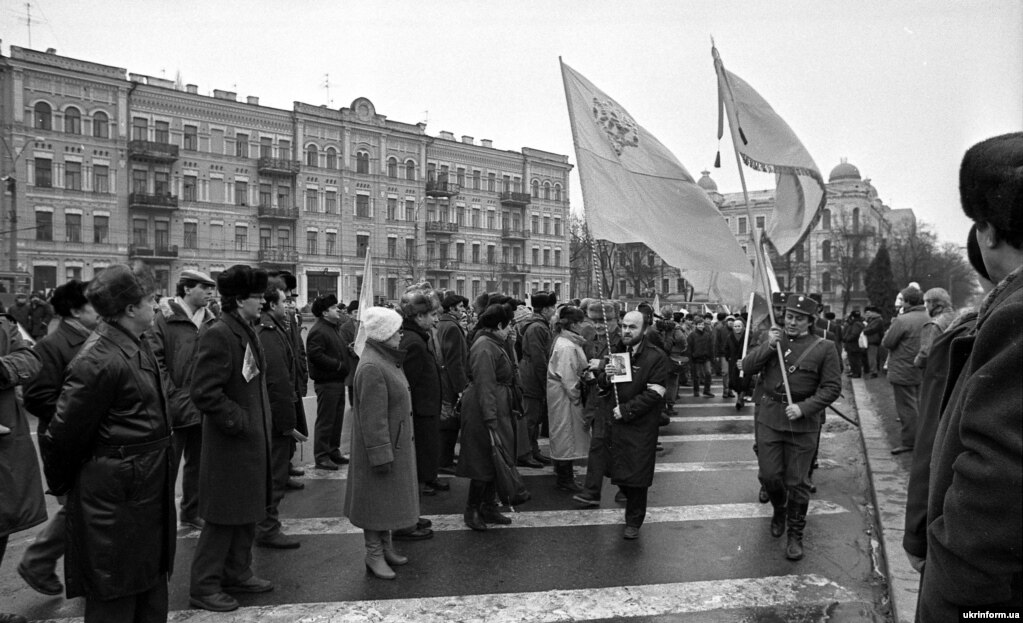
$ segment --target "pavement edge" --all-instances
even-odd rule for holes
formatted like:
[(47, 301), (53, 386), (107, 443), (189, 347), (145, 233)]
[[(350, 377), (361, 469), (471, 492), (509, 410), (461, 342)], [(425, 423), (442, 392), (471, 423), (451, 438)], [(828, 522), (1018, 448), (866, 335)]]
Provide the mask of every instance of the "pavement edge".
[(910, 565), (902, 546), (908, 485), (908, 474), (891, 455), (891, 447), (864, 381), (855, 378), (851, 380), (854, 400), (859, 418), (861, 440), (863, 444), (875, 507), (875, 517), (881, 533), (880, 538), (894, 619), (899, 623), (914, 623), (920, 576)]

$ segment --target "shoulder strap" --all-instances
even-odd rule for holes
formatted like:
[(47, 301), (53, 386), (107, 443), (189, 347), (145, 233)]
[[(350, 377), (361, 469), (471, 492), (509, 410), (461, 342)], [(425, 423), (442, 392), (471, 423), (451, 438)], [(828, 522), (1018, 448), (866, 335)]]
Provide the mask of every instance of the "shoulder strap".
[(814, 338), (814, 342), (806, 349), (788, 369), (790, 373), (794, 373), (798, 366), (820, 343), (824, 342), (824, 340), (818, 336), (811, 336)]

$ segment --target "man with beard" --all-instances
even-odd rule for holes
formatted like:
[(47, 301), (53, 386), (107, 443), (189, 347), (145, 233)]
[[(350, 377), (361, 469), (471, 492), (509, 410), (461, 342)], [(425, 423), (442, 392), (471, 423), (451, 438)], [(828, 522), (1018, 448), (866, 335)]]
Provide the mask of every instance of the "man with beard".
[[(809, 473), (825, 408), (838, 398), (841, 388), (841, 381), (838, 358), (830, 343), (809, 331), (818, 308), (815, 301), (804, 295), (790, 294), (786, 304), (783, 329), (776, 326), (771, 328), (764, 343), (750, 353), (742, 360), (740, 369), (749, 374), (762, 374), (756, 437), (758, 449), (759, 479), (766, 490), (774, 509), (770, 530), (773, 537), (780, 537), (788, 526), (788, 539), (785, 555), (790, 560), (800, 560), (803, 556), (802, 540), (811, 489)], [(779, 343), (784, 357), (792, 399), (789, 404), (776, 351)]]

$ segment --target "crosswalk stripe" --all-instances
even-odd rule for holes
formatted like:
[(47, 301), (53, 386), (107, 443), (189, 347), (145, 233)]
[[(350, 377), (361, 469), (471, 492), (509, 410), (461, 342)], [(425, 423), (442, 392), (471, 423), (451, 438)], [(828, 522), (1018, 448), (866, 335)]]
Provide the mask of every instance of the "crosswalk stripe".
[[(848, 589), (816, 573), (748, 578), (528, 592), (460, 595), (395, 599), (289, 604), (244, 607), (228, 614), (191, 610), (170, 612), (170, 623), (322, 623), (340, 621), (371, 621), (375, 623), (440, 623), (452, 621), (483, 621), (499, 623), (617, 620), (756, 608), (804, 607), (856, 601), (857, 597)], [(48, 623), (81, 623), (81, 617), (52, 621)]]
[[(735, 402), (727, 402), (725, 403), (694, 403), (682, 404), (676, 403), (674, 406), (675, 409), (686, 409), (719, 408), (726, 408), (735, 409)], [(747, 402), (746, 407), (751, 406), (751, 404)]]
[[(738, 434), (704, 434), (682, 435), (662, 435), (658, 437), (658, 441), (662, 443), (703, 442), (722, 441), (754, 441), (754, 433), (740, 433)], [(820, 438), (833, 438), (835, 433), (822, 433)], [(540, 446), (549, 445), (549, 439), (541, 439), (539, 442)]]
[[(655, 464), (655, 472), (661, 473), (707, 472), (718, 471), (757, 469), (757, 463), (754, 459), (749, 461), (690, 462), (659, 462)], [(301, 480), (346, 480), (348, 476), (348, 465), (340, 467), (338, 471), (317, 470), (308, 465), (305, 469), (306, 475), (297, 478)], [(548, 476), (554, 473), (552, 467), (539, 468), (517, 467), (518, 472), (523, 476)], [(586, 474), (586, 466), (575, 466), (576, 475)], [(455, 476), (441, 475), (440, 478), (452, 478)]]
[[(660, 523), (736, 519), (767, 518), (772, 515), (772, 506), (756, 503), (723, 504), (653, 507), (648, 508), (645, 523)], [(513, 523), (507, 526), (489, 526), (493, 528), (545, 528), (614, 525), (623, 524), (623, 508), (608, 508), (604, 509), (579, 509), (552, 511), (539, 511), (510, 513)], [(289, 535), (336, 535), (361, 533), (363, 529), (353, 526), (345, 517), (321, 517), (317, 518), (282, 518), (282, 530)], [(433, 522), (433, 531), (454, 531), (467, 530), (461, 514), (425, 516)], [(843, 507), (827, 500), (811, 500), (809, 510), (809, 515), (828, 515), (850, 512)], [(199, 530), (191, 530), (179, 536), (187, 538), (198, 538)]]
[(674, 416), (670, 418), (672, 423), (712, 422), (747, 421), (752, 422), (754, 416), (750, 414), (748, 415), (711, 416)]

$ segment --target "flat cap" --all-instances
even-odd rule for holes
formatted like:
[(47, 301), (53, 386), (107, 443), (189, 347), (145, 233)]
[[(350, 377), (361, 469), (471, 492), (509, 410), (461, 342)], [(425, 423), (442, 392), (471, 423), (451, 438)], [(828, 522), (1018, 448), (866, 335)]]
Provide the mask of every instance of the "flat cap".
[(205, 285), (216, 286), (216, 282), (206, 273), (196, 270), (183, 270), (179, 277), (179, 283), (188, 280), (195, 281)]

